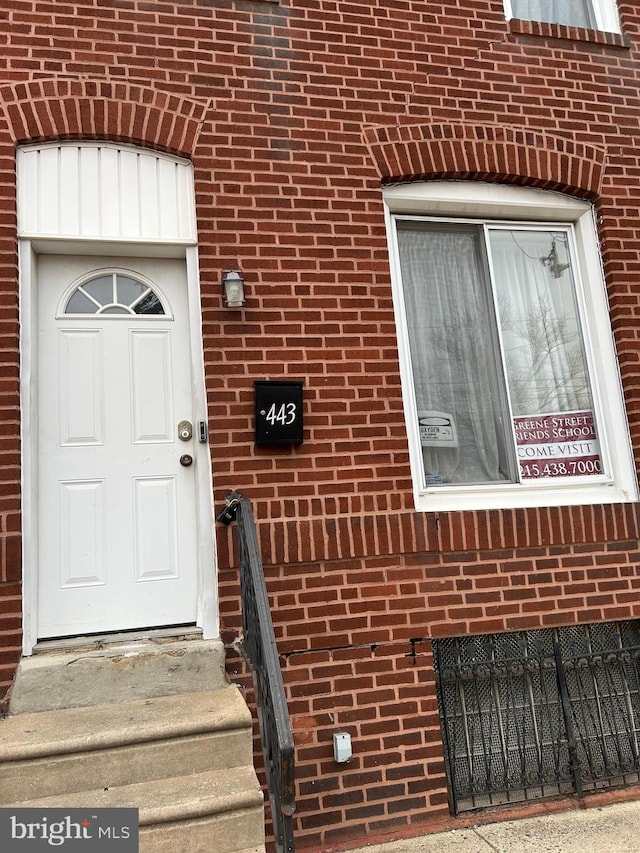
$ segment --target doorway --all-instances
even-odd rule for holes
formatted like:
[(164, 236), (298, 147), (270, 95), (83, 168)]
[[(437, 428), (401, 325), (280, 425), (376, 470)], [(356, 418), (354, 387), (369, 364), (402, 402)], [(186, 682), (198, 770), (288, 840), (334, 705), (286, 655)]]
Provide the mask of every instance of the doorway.
[(181, 259), (152, 259), (41, 254), (37, 256), (37, 452), (38, 486), (37, 537), (38, 639), (196, 623), (198, 572), (194, 415), (192, 365), (185, 264)]

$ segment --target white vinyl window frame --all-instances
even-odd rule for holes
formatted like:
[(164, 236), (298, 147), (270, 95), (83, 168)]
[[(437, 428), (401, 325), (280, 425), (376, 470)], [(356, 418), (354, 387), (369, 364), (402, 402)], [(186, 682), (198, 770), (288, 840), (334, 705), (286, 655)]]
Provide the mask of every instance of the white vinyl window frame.
[[(461, 181), (434, 181), (390, 186), (384, 189), (385, 214), (390, 253), (393, 298), (397, 329), (402, 388), (416, 509), (423, 511), (436, 511), (616, 503), (637, 500), (637, 484), (615, 348), (609, 318), (609, 307), (598, 243), (593, 209), (590, 204), (558, 193), (534, 189)], [(574, 234), (577, 272), (576, 291), (587, 361), (589, 365), (594, 407), (604, 471), (600, 476), (471, 485), (426, 485), (406, 311), (395, 221), (409, 217), (420, 217), (458, 222), (494, 221), (503, 225), (527, 223), (542, 225), (568, 225)]]
[[(596, 22), (596, 29), (606, 32), (620, 33), (620, 26), (616, 0), (591, 0), (592, 9)], [(513, 14), (511, 0), (504, 0), (505, 14), (507, 21), (517, 16)]]

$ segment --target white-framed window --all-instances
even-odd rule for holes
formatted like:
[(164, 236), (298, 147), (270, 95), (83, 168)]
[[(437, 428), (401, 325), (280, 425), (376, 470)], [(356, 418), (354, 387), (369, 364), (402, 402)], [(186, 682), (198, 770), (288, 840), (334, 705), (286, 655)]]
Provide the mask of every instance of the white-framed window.
[(637, 488), (592, 208), (588, 203), (542, 190), (475, 183), (445, 181), (399, 185), (384, 190), (404, 401), (416, 505), (423, 510), (518, 507), (620, 502), (637, 499)]
[(515, 18), (568, 25), (611, 32), (620, 32), (619, 20), (615, 0), (505, 0), (505, 12), (507, 19)]

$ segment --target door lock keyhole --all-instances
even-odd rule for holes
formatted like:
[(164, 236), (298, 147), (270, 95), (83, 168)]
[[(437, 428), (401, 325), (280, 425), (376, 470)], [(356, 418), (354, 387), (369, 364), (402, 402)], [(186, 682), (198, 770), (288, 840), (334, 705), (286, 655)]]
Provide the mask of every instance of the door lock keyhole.
[(187, 420), (183, 420), (178, 423), (178, 437), (183, 441), (189, 441), (192, 437), (193, 430), (191, 422)]

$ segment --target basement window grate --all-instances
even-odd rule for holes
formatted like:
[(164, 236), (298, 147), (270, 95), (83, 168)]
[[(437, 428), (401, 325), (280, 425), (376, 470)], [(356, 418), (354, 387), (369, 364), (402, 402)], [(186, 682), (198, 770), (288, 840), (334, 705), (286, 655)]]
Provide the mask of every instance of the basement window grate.
[(504, 634), (468, 636), (433, 640), (438, 699), (452, 813), (567, 794), (636, 783), (640, 778), (640, 621), (586, 625)]

